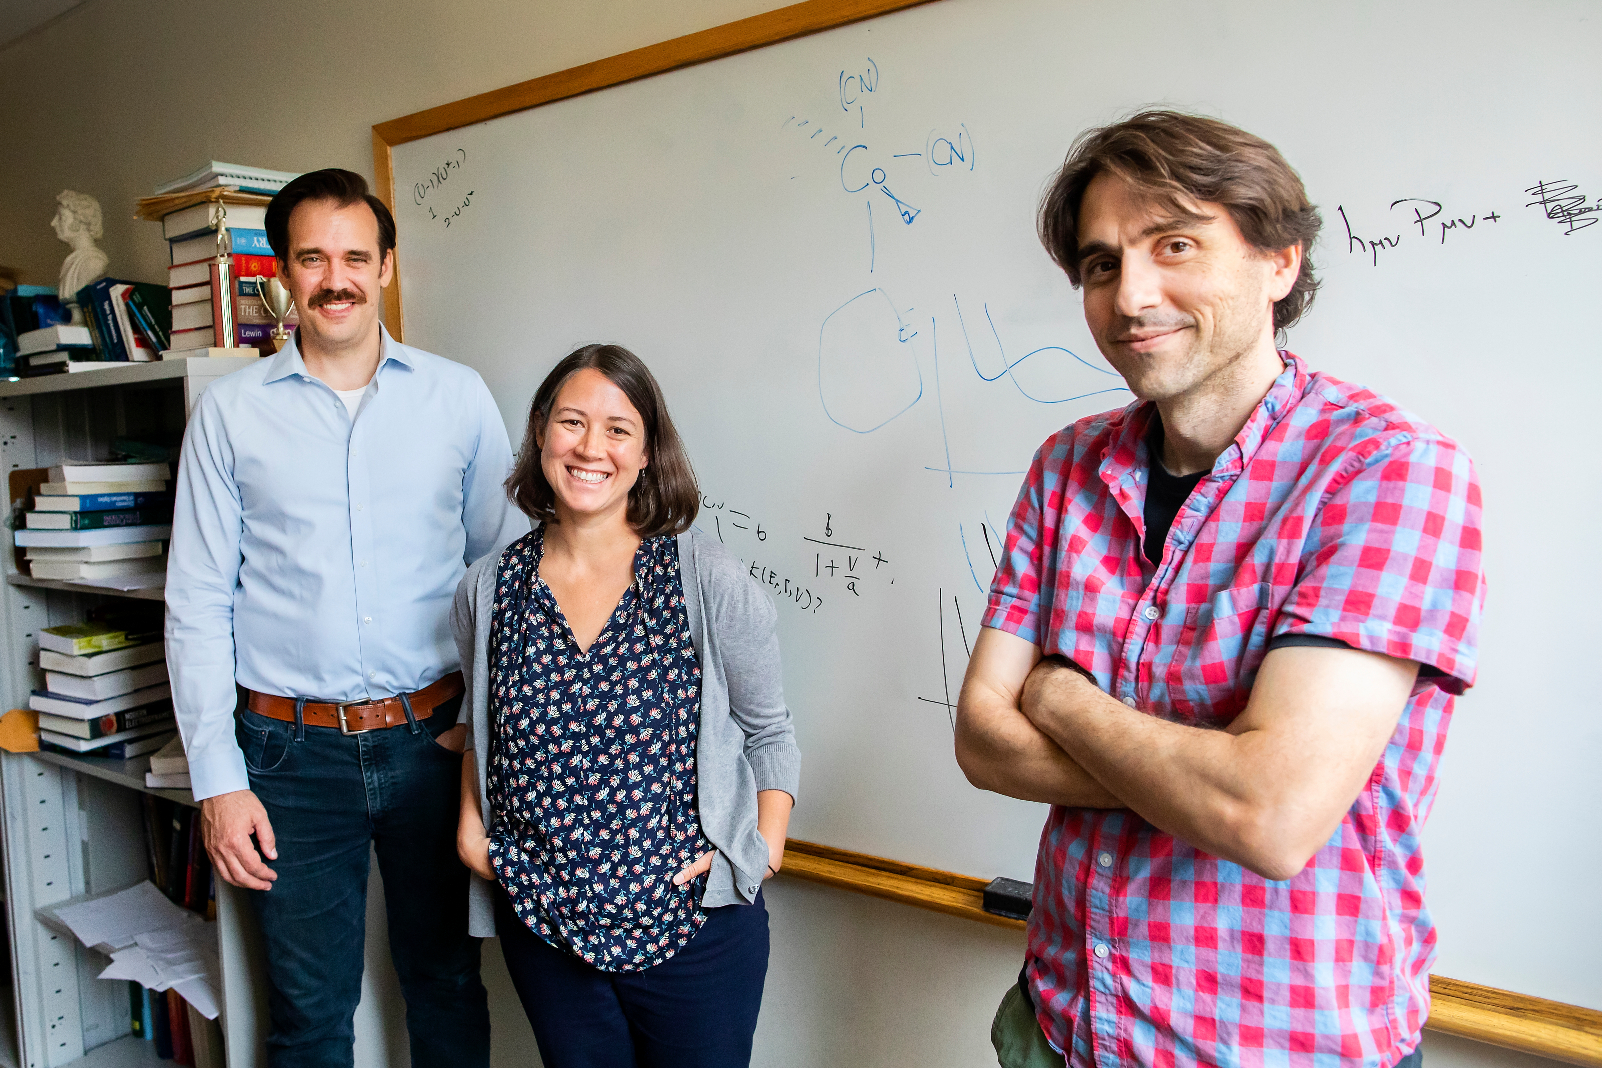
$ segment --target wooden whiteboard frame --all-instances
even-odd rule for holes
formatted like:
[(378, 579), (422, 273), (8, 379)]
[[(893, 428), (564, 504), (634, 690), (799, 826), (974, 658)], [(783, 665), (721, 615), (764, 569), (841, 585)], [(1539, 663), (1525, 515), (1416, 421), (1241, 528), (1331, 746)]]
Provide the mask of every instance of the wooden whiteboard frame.
[[(800, 3), (459, 100), (372, 126), (372, 137), (376, 193), (394, 213), (397, 209), (392, 151), (395, 146), (537, 106), (808, 35), (927, 3), (933, 0), (808, 0)], [(399, 270), (384, 295), (384, 319), (393, 338), (404, 341), (404, 313)]]
[[(371, 129), (377, 194), (393, 212), (397, 209), (392, 152), (395, 146), (527, 109), (929, 3), (934, 0), (808, 0), (796, 4), (463, 99), (374, 125)], [(1432, 975), (1430, 1029), (1573, 1064), (1602, 1068), (1602, 1012)], [(1022, 930), (1023, 922), (987, 914), (979, 905), (984, 880), (791, 839), (784, 874), (956, 916)], [(404, 312), (399, 271), (384, 296), (385, 323), (394, 338), (404, 341)]]

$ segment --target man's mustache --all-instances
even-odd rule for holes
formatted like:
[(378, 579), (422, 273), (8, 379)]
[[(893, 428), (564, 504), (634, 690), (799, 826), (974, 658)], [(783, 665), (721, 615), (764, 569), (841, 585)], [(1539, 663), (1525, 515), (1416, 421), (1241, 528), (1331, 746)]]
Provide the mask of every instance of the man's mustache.
[(345, 303), (362, 304), (366, 302), (364, 296), (357, 292), (349, 289), (343, 289), (336, 291), (329, 289), (323, 289), (314, 294), (308, 302), (310, 308), (316, 308), (331, 303)]

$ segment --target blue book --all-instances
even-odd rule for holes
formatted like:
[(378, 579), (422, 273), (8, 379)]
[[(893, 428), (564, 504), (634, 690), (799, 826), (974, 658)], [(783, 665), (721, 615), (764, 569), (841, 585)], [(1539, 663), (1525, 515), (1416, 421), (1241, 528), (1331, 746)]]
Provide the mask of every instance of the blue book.
[(94, 512), (133, 509), (171, 505), (174, 497), (168, 492), (131, 492), (127, 493), (104, 493), (52, 496), (41, 494), (35, 496), (35, 511), (48, 512)]
[[(210, 231), (197, 237), (170, 243), (171, 263), (177, 265), (204, 260), (215, 256), (217, 249), (216, 235)], [(273, 255), (265, 229), (231, 228), (229, 232), (232, 254)]]
[(122, 284), (129, 284), (123, 279), (103, 278), (80, 289), (77, 295), (77, 304), (94, 320), (95, 330), (104, 345), (104, 351), (100, 353), (102, 359), (113, 361), (129, 361), (129, 352), (126, 341), (122, 337), (111, 301), (111, 287)]
[(154, 1024), (152, 1006), (152, 992), (140, 985), (141, 1017), (141, 1025), (140, 1034), (142, 1038), (148, 1041), (155, 1041)]

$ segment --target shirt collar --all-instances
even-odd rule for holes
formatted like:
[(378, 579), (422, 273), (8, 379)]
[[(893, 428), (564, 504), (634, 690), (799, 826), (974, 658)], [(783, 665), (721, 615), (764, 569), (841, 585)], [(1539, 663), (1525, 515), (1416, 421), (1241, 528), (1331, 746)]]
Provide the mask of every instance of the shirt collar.
[[(1288, 351), (1280, 350), (1280, 355), (1285, 365), (1231, 444), (1217, 458), (1210, 473), (1212, 477), (1222, 477), (1240, 473), (1251, 459), (1268, 433), (1284, 414), (1293, 408), (1307, 386), (1309, 375), (1304, 362)], [(1137, 401), (1124, 410), (1122, 424), (1103, 459), (1103, 478), (1121, 479), (1127, 471), (1146, 462), (1145, 438), (1156, 410), (1154, 402)]]
[[(283, 349), (270, 358), (271, 362), (264, 382), (269, 384), (290, 376), (312, 377), (306, 369), (301, 355), (298, 350), (298, 330), (293, 333)], [(395, 341), (388, 333), (387, 329), (380, 321), (380, 357), (377, 368), (381, 370), (385, 363), (392, 360), (410, 369), (416, 366), (409, 347)]]

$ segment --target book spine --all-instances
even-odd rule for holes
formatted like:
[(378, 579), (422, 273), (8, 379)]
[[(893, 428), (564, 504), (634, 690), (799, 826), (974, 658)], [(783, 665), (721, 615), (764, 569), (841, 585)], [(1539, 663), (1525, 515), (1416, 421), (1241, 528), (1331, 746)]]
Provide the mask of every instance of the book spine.
[(167, 1008), (165, 993), (150, 991), (155, 1051), (158, 1059), (169, 1060), (173, 1058), (173, 1036), (171, 1024), (171, 1015)]
[(172, 493), (138, 492), (136, 493), (109, 493), (85, 494), (77, 496), (77, 512), (99, 512), (124, 509), (171, 506), (173, 498)]
[(87, 722), (90, 726), (89, 739), (103, 737), (171, 718), (172, 712), (170, 703), (160, 702), (145, 707), (109, 714)]
[(265, 230), (241, 228), (232, 228), (230, 232), (232, 253), (259, 256), (269, 256), (273, 254)]
[(69, 520), (68, 530), (87, 530), (156, 524), (170, 522), (172, 509), (157, 506), (148, 508), (110, 511), (88, 511), (49, 513), (44, 514), (67, 516)]
[(144, 1027), (143, 998), (142, 994), (143, 988), (139, 983), (129, 980), (128, 985), (131, 1033), (141, 1038), (147, 1037)]
[(253, 281), (258, 276), (266, 278), (276, 277), (276, 259), (270, 252), (264, 255), (245, 254), (235, 254), (235, 274), (242, 282)]
[(156, 351), (168, 348), (170, 338), (162, 331), (144, 297), (137, 289), (127, 294), (126, 301), (130, 313), (139, 328), (146, 336)]
[(101, 318), (104, 333), (110, 342), (109, 350), (113, 361), (128, 362), (131, 356), (126, 341), (121, 335), (112, 303), (111, 287), (114, 283), (106, 279), (94, 284), (96, 309)]
[(152, 992), (140, 986), (143, 1028), (142, 1037), (147, 1041), (155, 1041), (155, 1031), (152, 998)]
[[(141, 807), (147, 858), (147, 878), (159, 886), (159, 866), (156, 845), (157, 840), (155, 831), (159, 820), (156, 797), (144, 792), (141, 796)], [(145, 1037), (150, 1037), (148, 1031)]]
[(166, 1002), (170, 1015), (170, 1028), (172, 1036), (172, 1058), (176, 1065), (193, 1066), (193, 1051), (188, 1026), (186, 1004), (176, 990), (168, 989), (166, 993)]
[(271, 326), (267, 324), (246, 323), (237, 325), (235, 332), (236, 347), (258, 347), (267, 342), (271, 335)]

